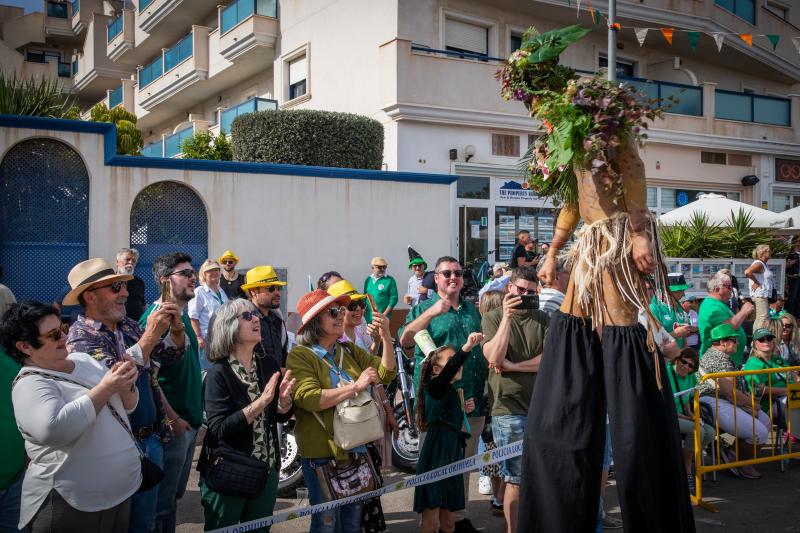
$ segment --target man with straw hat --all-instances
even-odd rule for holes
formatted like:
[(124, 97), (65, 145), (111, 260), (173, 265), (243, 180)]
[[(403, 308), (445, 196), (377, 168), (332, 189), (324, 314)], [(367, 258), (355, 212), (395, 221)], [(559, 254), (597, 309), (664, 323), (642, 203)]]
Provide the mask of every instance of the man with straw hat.
[(234, 269), (240, 260), (231, 250), (227, 250), (217, 259), (223, 268), (220, 283), (221, 288), (225, 292), (229, 299), (244, 298), (248, 298), (241, 287), (245, 282), (244, 277)]
[(285, 322), (280, 312), (281, 294), (286, 282), (280, 281), (273, 267), (269, 265), (253, 267), (247, 272), (245, 283), (240, 287), (247, 297), (256, 307), (260, 323), (261, 341), (255, 348), (254, 353), (261, 356), (271, 356), (280, 367), (285, 367), (288, 350), (288, 337)]

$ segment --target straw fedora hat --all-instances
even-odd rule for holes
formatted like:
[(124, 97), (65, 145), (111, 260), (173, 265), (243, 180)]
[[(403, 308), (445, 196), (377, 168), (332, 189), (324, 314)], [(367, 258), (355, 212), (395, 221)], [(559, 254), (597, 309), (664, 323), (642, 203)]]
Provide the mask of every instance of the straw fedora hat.
[(368, 295), (359, 293), (349, 281), (343, 279), (330, 286), (327, 290), (329, 294), (337, 298), (344, 295), (350, 296), (350, 300), (360, 300), (366, 298)]
[(264, 265), (255, 267), (247, 271), (246, 275), (245, 282), (241, 287), (242, 290), (247, 290), (259, 287), (267, 287), (273, 285), (285, 286), (286, 282), (280, 281), (276, 272), (272, 266), (268, 265)]
[(232, 259), (235, 263), (239, 263), (239, 259), (231, 250), (227, 250), (218, 258), (218, 262), (221, 263), (225, 260), (228, 259)]
[(111, 266), (108, 262), (101, 258), (94, 258), (82, 262), (73, 267), (68, 275), (68, 280), (71, 290), (64, 298), (62, 302), (63, 305), (79, 305), (78, 296), (93, 286), (102, 282), (125, 281), (133, 279), (133, 276), (128, 274), (118, 274)]

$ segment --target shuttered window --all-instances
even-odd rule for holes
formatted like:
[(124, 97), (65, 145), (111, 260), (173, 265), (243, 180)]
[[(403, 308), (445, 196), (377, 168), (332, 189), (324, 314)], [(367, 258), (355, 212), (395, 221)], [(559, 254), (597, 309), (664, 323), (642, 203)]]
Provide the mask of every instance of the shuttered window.
[(488, 55), (488, 28), (481, 26), (448, 18), (445, 22), (445, 42), (447, 50), (477, 53), (477, 54)]
[(304, 55), (294, 60), (289, 63), (289, 98), (290, 100), (306, 94), (307, 66), (307, 57)]

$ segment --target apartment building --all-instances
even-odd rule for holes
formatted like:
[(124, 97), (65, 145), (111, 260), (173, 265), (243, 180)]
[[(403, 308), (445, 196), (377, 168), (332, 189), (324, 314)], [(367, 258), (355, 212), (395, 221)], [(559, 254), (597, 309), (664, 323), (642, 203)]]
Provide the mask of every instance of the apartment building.
[[(458, 174), (450, 205), (452, 250), (465, 260), (490, 254), (490, 261), (508, 258), (516, 231), (528, 228), (544, 242), (552, 236), (553, 207), (527, 189), (516, 165), (534, 138), (536, 125), (520, 103), (502, 101), (494, 74), (530, 25), (543, 31), (570, 24), (592, 25), (585, 4), (579, 14), (574, 0), (289, 0), (232, 0), (221, 5), (209, 0), (138, 0), (122, 2), (78, 0), (65, 3), (46, 0), (43, 13), (23, 15), (12, 8), (2, 8), (2, 60), (23, 72), (66, 73), (65, 86), (77, 94), (85, 110), (100, 101), (134, 111), (145, 138), (145, 156), (178, 157), (181, 140), (197, 130), (229, 131), (233, 117), (261, 109), (319, 109), (359, 113), (379, 120), (385, 129), (385, 167), (389, 170)], [(800, 204), (800, 60), (791, 38), (800, 36), (800, 7), (788, 0), (617, 0), (619, 35), (616, 67), (620, 80), (635, 85), (652, 98), (678, 97), (679, 101), (652, 128), (643, 156), (647, 168), (649, 205), (658, 215), (691, 201), (701, 192), (714, 192), (780, 212)], [(563, 54), (563, 61), (588, 76), (607, 66), (605, 29), (599, 28)], [(703, 32), (695, 50), (679, 30), (670, 45), (657, 29), (663, 27)], [(631, 28), (653, 27), (641, 47)], [(607, 14), (607, 1), (596, 0), (592, 7)], [(726, 33), (720, 52), (711, 35)], [(781, 37), (775, 49), (761, 34)], [(750, 46), (736, 34), (755, 34)]]

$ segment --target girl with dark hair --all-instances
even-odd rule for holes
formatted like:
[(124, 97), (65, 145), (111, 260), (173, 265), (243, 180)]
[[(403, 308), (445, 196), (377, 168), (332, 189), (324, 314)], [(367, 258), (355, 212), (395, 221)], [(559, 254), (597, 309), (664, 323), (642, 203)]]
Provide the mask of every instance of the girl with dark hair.
[[(462, 433), (461, 428), (467, 412), (473, 410), (466, 406), (452, 383), (461, 378), (461, 369), (473, 347), (480, 343), (483, 337), (482, 333), (471, 333), (459, 352), (449, 345), (432, 351), (422, 364), (417, 406), (417, 422), (421, 431), (427, 432), (417, 464), (417, 474), (421, 474), (464, 458), (464, 450), (469, 434)], [(465, 508), (463, 476), (454, 476), (431, 484), (415, 487), (414, 511), (422, 514), (421, 532), (425, 533), (454, 532), (454, 512)]]

